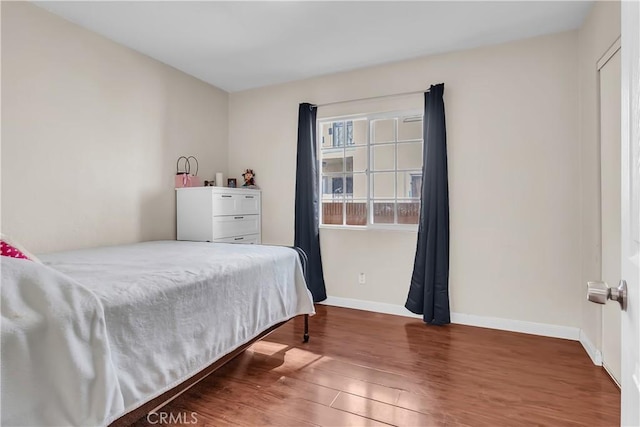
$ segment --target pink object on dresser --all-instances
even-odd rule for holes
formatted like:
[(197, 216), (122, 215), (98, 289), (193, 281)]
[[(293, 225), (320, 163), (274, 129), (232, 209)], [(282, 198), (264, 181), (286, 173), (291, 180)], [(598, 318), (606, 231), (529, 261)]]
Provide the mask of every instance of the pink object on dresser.
[(202, 186), (201, 184), (200, 177), (189, 174), (182, 173), (175, 175), (175, 188), (198, 187)]

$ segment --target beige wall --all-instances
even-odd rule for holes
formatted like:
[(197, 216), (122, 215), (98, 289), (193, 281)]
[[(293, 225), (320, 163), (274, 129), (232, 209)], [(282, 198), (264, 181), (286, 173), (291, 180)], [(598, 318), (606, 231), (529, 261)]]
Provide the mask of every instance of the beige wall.
[[(263, 191), (263, 242), (292, 244), (297, 104), (303, 102), (323, 103), (426, 89), (430, 84), (444, 82), (449, 144), (451, 215), (451, 299), (454, 312), (581, 327), (599, 348), (600, 334), (599, 307), (583, 302), (584, 281), (600, 275), (597, 82), (594, 64), (619, 34), (619, 3), (597, 2), (581, 30), (486, 48), (424, 58), (237, 93), (231, 95), (28, 4), (2, 2), (2, 230), (37, 252), (175, 237), (173, 175), (178, 154), (198, 155), (203, 178), (212, 177), (216, 170), (240, 179), (244, 168), (253, 167)], [(415, 232), (322, 230), (321, 234), (328, 295), (403, 305), (406, 296), (415, 247)], [(347, 103), (320, 109), (319, 117), (422, 108), (421, 95), (359, 103)], [(357, 273), (367, 273), (367, 285), (357, 285)]]
[[(599, 97), (597, 62), (620, 35), (620, 2), (596, 2), (590, 12), (579, 32), (579, 46), (580, 120), (579, 124), (580, 136), (580, 156), (581, 170), (580, 174), (581, 250), (581, 273), (580, 290), (584, 294), (586, 282), (590, 280), (598, 280), (601, 276), (601, 235), (600, 212), (600, 188)], [(598, 305), (590, 303), (582, 296), (581, 301), (581, 330), (597, 348), (601, 349), (601, 318), (602, 308)]]
[[(293, 240), (296, 139), (298, 102), (323, 103), (425, 89), (431, 84), (444, 82), (448, 138), (451, 223), (451, 262), (450, 285), (453, 312), (579, 327), (581, 318), (580, 197), (580, 167), (578, 129), (578, 32), (569, 32), (509, 44), (429, 57), (231, 94), (229, 98), (229, 170), (237, 176), (246, 167), (255, 168), (257, 181), (263, 190), (263, 239), (264, 243), (292, 244)], [(416, 241), (416, 232), (330, 230), (320, 230), (328, 295), (404, 305), (409, 283)], [(339, 108), (341, 114), (421, 108), (423, 98), (419, 96), (376, 102), (382, 106), (344, 104), (320, 110), (319, 115), (331, 118)], [(367, 273), (367, 285), (358, 285), (357, 273)]]
[(35, 6), (20, 2), (2, 2), (2, 231), (12, 236), (34, 252), (39, 252), (150, 240), (175, 238), (175, 197), (173, 186), (176, 158), (182, 154), (198, 156), (202, 179), (213, 178), (216, 171), (227, 172), (227, 93), (174, 69), (70, 23)]

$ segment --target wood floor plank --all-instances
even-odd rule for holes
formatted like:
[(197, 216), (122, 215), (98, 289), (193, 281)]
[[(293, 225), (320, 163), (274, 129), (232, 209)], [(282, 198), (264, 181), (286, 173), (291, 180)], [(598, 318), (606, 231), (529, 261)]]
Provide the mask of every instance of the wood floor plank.
[(271, 393), (280, 399), (286, 399), (292, 397), (308, 400), (328, 407), (338, 394), (337, 390), (301, 380), (291, 377), (284, 376), (272, 371), (266, 371), (255, 368), (250, 368), (242, 371), (232, 371), (226, 372), (224, 378), (231, 378), (240, 382), (246, 382), (252, 384), (263, 392)]
[(387, 424), (355, 414), (331, 407), (318, 404), (314, 402), (305, 401), (298, 399), (292, 399), (289, 404), (287, 410), (306, 414), (308, 421), (318, 425), (327, 426), (387, 427)]
[[(221, 426), (313, 426), (313, 424), (285, 416), (277, 412), (266, 412), (260, 409), (240, 403), (217, 397), (210, 397), (205, 400), (200, 400), (187, 406), (196, 413), (197, 423), (192, 425), (202, 426), (206, 425)], [(157, 412), (171, 414), (177, 416), (182, 413), (187, 405), (179, 402), (173, 402)], [(160, 425), (158, 417), (141, 418), (134, 426), (139, 427), (147, 427)], [(177, 423), (162, 423), (163, 426), (184, 426), (186, 423), (179, 422)]]
[[(282, 420), (278, 424), (285, 425), (342, 425), (365, 426), (378, 426), (382, 424), (329, 406), (337, 395), (337, 391), (297, 381), (295, 388), (290, 387), (286, 378), (282, 378), (264, 387), (257, 385), (250, 379), (239, 380), (230, 376), (226, 375), (220, 378), (209, 378), (203, 381), (203, 386), (208, 388), (209, 392), (205, 395), (198, 394), (196, 398), (208, 405), (207, 399), (212, 396), (236, 404), (244, 405), (260, 412), (262, 418), (253, 418), (249, 420), (249, 425), (270, 425), (274, 417), (266, 418), (264, 414), (278, 415)], [(331, 393), (331, 400), (328, 394), (320, 397), (316, 394), (320, 390), (325, 390)], [(184, 406), (186, 401), (194, 396), (183, 396), (178, 403)], [(322, 404), (313, 400), (318, 399)]]
[(305, 384), (313, 384), (328, 389), (334, 389), (334, 394), (331, 400), (337, 395), (337, 390), (392, 404), (396, 402), (402, 390), (373, 383), (338, 374), (330, 370), (323, 370), (321, 365), (311, 364), (302, 370), (292, 370), (283, 365), (273, 369), (263, 368), (272, 364), (264, 361), (264, 356), (258, 355), (251, 355), (248, 351), (246, 357), (252, 358), (254, 363), (245, 368), (227, 372), (227, 374), (237, 378), (250, 378), (254, 380), (264, 378), (264, 375), (270, 375), (271, 380), (285, 378)]
[(341, 392), (331, 406), (338, 409), (389, 424), (396, 426), (423, 426), (441, 424), (444, 420), (439, 417), (413, 411), (393, 405), (369, 399), (351, 394)]
[[(295, 319), (274, 332), (162, 409), (174, 413), (194, 411), (198, 416), (198, 426), (261, 425), (314, 425), (331, 426), (354, 425), (449, 425), (472, 426), (525, 425), (573, 426), (582, 425), (612, 426), (620, 424), (620, 393), (601, 368), (593, 365), (578, 342), (458, 325), (440, 327), (428, 326), (416, 319), (317, 305), (317, 315), (310, 319), (311, 342), (302, 344), (302, 319)], [(151, 425), (140, 420), (136, 426)]]

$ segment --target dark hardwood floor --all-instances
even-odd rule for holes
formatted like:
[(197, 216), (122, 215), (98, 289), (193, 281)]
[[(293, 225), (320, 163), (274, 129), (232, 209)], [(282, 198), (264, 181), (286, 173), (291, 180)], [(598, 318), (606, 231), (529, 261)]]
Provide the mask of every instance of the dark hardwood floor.
[(355, 426), (366, 425), (433, 426), (448, 425), (493, 426), (545, 425), (556, 426), (619, 426), (619, 391), (601, 368), (594, 366), (578, 342), (459, 325), (427, 326), (419, 320), (409, 318), (317, 305), (317, 315), (310, 319), (311, 341), (306, 344), (301, 343), (302, 319), (295, 319), (254, 345), (241, 355), (158, 411), (158, 415), (137, 422), (135, 426), (180, 425), (219, 426), (239, 425), (274, 426)]

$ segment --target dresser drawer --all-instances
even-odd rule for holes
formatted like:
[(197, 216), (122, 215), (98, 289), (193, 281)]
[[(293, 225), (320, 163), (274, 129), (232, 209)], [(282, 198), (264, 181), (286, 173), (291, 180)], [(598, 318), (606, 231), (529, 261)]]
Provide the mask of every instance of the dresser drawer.
[(260, 194), (213, 194), (213, 215), (257, 215), (260, 211)]
[(225, 243), (248, 244), (260, 244), (260, 234), (255, 234), (253, 235), (240, 236), (218, 239), (213, 240), (216, 243)]
[(234, 216), (218, 216), (213, 218), (213, 236), (215, 236), (214, 240), (236, 236), (240, 236), (254, 234), (258, 234), (260, 231), (260, 215), (236, 215)]

